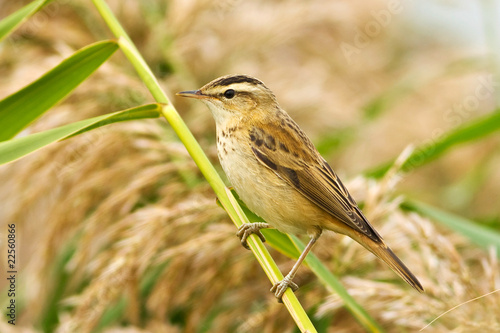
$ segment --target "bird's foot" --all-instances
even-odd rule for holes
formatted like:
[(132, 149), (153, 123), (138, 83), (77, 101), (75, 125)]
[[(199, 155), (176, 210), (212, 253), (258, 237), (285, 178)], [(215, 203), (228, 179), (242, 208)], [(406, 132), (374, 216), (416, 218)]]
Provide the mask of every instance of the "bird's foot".
[(263, 234), (261, 233), (260, 229), (270, 228), (269, 224), (261, 222), (256, 222), (258, 223), (246, 223), (239, 227), (238, 230), (237, 235), (240, 239), (241, 243), (246, 249), (250, 250), (250, 249), (247, 242), (247, 238), (252, 234), (254, 234), (258, 236), (262, 242), (265, 242), (266, 240)]
[(297, 284), (292, 281), (292, 278), (287, 275), (282, 281), (280, 281), (273, 285), (273, 287), (269, 290), (274, 293), (276, 298), (277, 298), (278, 302), (282, 303), (282, 297), (289, 286), (292, 290), (294, 292), (299, 288)]

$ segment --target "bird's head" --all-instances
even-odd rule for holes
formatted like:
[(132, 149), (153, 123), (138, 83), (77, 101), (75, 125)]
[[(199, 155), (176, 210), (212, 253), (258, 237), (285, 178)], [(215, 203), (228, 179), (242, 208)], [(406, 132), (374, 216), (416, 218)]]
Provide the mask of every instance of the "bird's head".
[(193, 98), (198, 99), (206, 103), (210, 109), (217, 123), (221, 124), (232, 118), (253, 117), (265, 116), (267, 112), (274, 111), (278, 105), (275, 97), (271, 90), (266, 87), (262, 81), (247, 75), (228, 75), (216, 79), (206, 84), (198, 90), (178, 92), (178, 96)]

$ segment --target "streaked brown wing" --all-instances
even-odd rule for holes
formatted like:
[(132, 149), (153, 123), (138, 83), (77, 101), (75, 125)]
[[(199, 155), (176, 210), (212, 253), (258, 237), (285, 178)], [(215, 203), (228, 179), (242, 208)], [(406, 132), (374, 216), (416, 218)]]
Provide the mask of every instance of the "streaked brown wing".
[[(285, 131), (281, 128), (273, 130), (266, 128), (254, 128), (250, 133), (250, 144), (255, 157), (266, 166), (275, 172), (277, 176), (285, 180), (303, 195), (315, 204), (339, 220), (352, 228), (361, 232), (375, 241), (380, 241), (381, 238), (358, 208), (356, 203), (338, 177), (325, 160), (321, 157), (307, 137), (298, 127), (293, 132)], [(309, 150), (302, 149), (298, 150), (293, 148), (302, 147), (298, 143), (305, 140)], [(280, 137), (271, 137), (265, 133), (280, 133)]]

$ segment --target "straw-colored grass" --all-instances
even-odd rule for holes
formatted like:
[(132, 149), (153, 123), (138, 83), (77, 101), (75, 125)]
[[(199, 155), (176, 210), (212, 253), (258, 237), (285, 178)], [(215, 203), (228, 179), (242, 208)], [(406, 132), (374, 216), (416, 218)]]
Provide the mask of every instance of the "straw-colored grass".
[[(407, 214), (398, 208), (401, 190), (440, 206), (446, 204), (469, 217), (494, 216), (500, 189), (482, 179), (498, 179), (498, 138), (487, 139), (400, 179), (388, 178), (376, 183), (354, 175), (398, 155), (406, 145), (431, 138), (435, 130), (446, 130), (455, 125), (443, 120), (443, 113), (473, 93), (485, 72), (480, 61), (465, 64), (451, 75), (442, 69), (474, 54), (471, 50), (450, 49), (440, 45), (407, 40), (412, 33), (399, 15), (348, 63), (339, 47), (340, 42), (353, 43), (354, 27), (362, 27), (373, 19), (369, 10), (383, 10), (385, 3), (311, 1), (292, 5), (282, 2), (207, 1), (179, 2), (108, 1), (171, 96), (177, 91), (196, 88), (219, 75), (236, 72), (252, 74), (266, 81), (281, 103), (318, 144), (344, 130), (337, 150), (328, 150), (326, 155), (391, 247), (421, 280), (427, 293), (417, 294), (367, 251), (349, 239), (330, 233), (323, 235), (314, 251), (356, 299), (388, 332), (415, 332), (453, 306), (500, 288), (500, 266), (494, 251), (482, 251), (464, 238), (414, 213)], [(19, 231), (19, 318), (16, 327), (0, 322), (0, 332), (78, 332), (94, 332), (100, 324), (106, 332), (294, 332), (294, 322), (269, 291), (270, 283), (250, 253), (240, 246), (235, 230), (193, 162), (167, 125), (159, 119), (112, 125), (56, 144), (14, 163), (0, 167), (0, 224), (16, 223)], [(75, 49), (109, 34), (93, 8), (85, 1), (55, 4), (39, 14), (38, 25), (27, 23), (1, 49), (0, 97), (6, 96), (44, 73)], [(62, 104), (54, 108), (27, 130), (38, 131), (80, 119), (152, 101), (150, 96), (122, 56), (115, 56)], [(298, 272), (298, 298), (316, 321), (332, 323), (321, 332), (364, 332), (360, 325), (346, 312), (339, 297), (325, 289), (305, 266)], [(422, 332), (500, 332), (500, 291), (464, 305), (441, 317)], [(213, 120), (202, 105), (173, 99), (211, 159), (216, 163)], [(377, 96), (389, 96), (403, 78), (408, 78), (411, 88), (372, 119), (363, 116), (363, 108)], [(493, 95), (469, 113), (465, 121), (491, 108)], [(293, 261), (272, 251), (283, 273), (290, 269)], [(455, 192), (463, 207), (452, 206)], [(19, 7), (13, 2), (4, 7), (9, 12)], [(471, 185), (460, 182), (461, 178), (478, 181)]]

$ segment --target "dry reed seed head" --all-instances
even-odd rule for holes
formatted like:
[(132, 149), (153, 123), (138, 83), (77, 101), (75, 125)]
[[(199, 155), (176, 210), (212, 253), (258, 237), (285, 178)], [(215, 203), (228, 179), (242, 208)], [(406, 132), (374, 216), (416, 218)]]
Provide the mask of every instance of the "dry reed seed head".
[[(177, 306), (192, 306), (195, 299), (197, 304), (197, 311), (207, 311), (212, 303), (210, 299), (214, 300), (218, 299), (224, 294), (224, 290), (234, 285), (239, 279), (230, 278), (231, 273), (236, 275), (244, 272), (234, 272), (245, 267), (243, 261), (233, 266), (236, 261), (235, 257), (230, 255), (240, 248), (234, 241), (234, 229), (228, 225), (214, 230), (208, 230), (191, 240), (176, 247), (165, 249), (158, 257), (159, 262), (169, 262), (169, 267), (159, 279), (158, 288), (167, 288), (168, 292), (160, 294), (154, 292), (149, 302), (152, 312), (156, 309), (155, 302), (163, 304), (162, 309), (167, 306), (171, 309)], [(185, 273), (197, 277), (192, 279), (186, 279)], [(206, 303), (197, 299), (200, 297), (208, 302)], [(226, 265), (233, 268), (225, 270)], [(200, 306), (200, 304), (206, 304), (207, 308)], [(167, 301), (165, 295), (171, 295)], [(163, 312), (159, 317), (165, 316)], [(164, 283), (166, 287), (161, 287)]]
[[(149, 198), (162, 204), (171, 205), (182, 198), (186, 199), (184, 193), (189, 190), (183, 183), (178, 171), (182, 170), (184, 177), (190, 169), (197, 178), (199, 174), (187, 158), (187, 154), (172, 150), (172, 156), (177, 155), (175, 162), (168, 162), (169, 146), (164, 144), (152, 148), (151, 139), (141, 139), (142, 143), (133, 150), (126, 150), (121, 152), (126, 159), (116, 155), (116, 148), (108, 149), (110, 145), (94, 145), (91, 154), (86, 149), (71, 157), (79, 167), (64, 173), (54, 187), (38, 180), (39, 192), (54, 195), (54, 204), (44, 206), (45, 210), (52, 209), (57, 212), (54, 216), (48, 213), (44, 229), (38, 235), (39, 248), (44, 255), (31, 262), (27, 269), (35, 272), (28, 276), (36, 276), (31, 287), (32, 305), (39, 304), (40, 312), (43, 307), (43, 300), (50, 297), (52, 275), (47, 273), (55, 254), (59, 252), (68, 235), (80, 230), (83, 236), (76, 254), (72, 259), (81, 264), (72, 266), (82, 268), (80, 274), (73, 274), (70, 283), (74, 285), (84, 277), (83, 272), (99, 275), (99, 267), (106, 267), (110, 261), (98, 256), (96, 260), (82, 261), (77, 258), (95, 258), (99, 250), (124, 238), (120, 233), (127, 228), (127, 224), (133, 225), (135, 221), (126, 222), (126, 218), (120, 221), (119, 217), (126, 217), (139, 205), (149, 204), (144, 199)], [(186, 198), (189, 202), (176, 209), (179, 216), (190, 206), (200, 213), (192, 219), (203, 224), (212, 209), (218, 212), (212, 216), (220, 219), (223, 214), (213, 203), (212, 198), (207, 199), (203, 197), (196, 199), (196, 195)], [(145, 247), (146, 255), (129, 261), (135, 265), (140, 262), (147, 266), (149, 260), (147, 256), (155, 253), (151, 246), (160, 244), (155, 236), (162, 234), (156, 229), (141, 241), (150, 245)], [(104, 142), (133, 142), (133, 136), (111, 138), (113, 132), (106, 132)], [(105, 309), (113, 301), (113, 297), (99, 298), (106, 306), (93, 307), (92, 314), (100, 316), (99, 309)], [(99, 293), (95, 291), (108, 286), (101, 281), (94, 290), (89, 287), (87, 301)], [(74, 219), (82, 220), (94, 207), (98, 207), (88, 218), (88, 224), (76, 224)], [(119, 190), (108, 196), (102, 190), (112, 190), (113, 186)], [(154, 217), (155, 213), (143, 212), (145, 220)], [(66, 201), (75, 207), (68, 216)], [(106, 159), (114, 165), (109, 169), (101, 162)], [(46, 179), (52, 179), (59, 174), (50, 171)], [(49, 149), (41, 152), (50, 155), (57, 152)], [(11, 214), (22, 217), (24, 213), (20, 210)], [(67, 141), (68, 145), (74, 144), (80, 137)], [(147, 154), (138, 158), (138, 152), (147, 150)], [(137, 229), (130, 232), (137, 237), (141, 236)], [(137, 242), (130, 241), (131, 248), (136, 247)], [(131, 179), (124, 187), (123, 179)], [(79, 313), (86, 313), (84, 304)], [(76, 212), (81, 212), (81, 218), (76, 218)], [(88, 315), (80, 315), (80, 320), (84, 320)], [(121, 261), (118, 251), (115, 260)], [(42, 168), (31, 174), (40, 174)], [(186, 163), (178, 159), (182, 155)], [(93, 226), (92, 220), (96, 220), (96, 226)], [(33, 168), (38, 163), (34, 163), (29, 167)], [(39, 213), (37, 220), (43, 219)], [(162, 230), (170, 230), (163, 225)], [(36, 306), (31, 306), (32, 310), (36, 311)], [(150, 226), (156, 224), (152, 223), (143, 225)], [(156, 192), (162, 194), (150, 196)], [(58, 208), (59, 204), (66, 209)], [(41, 234), (47, 236), (42, 239)], [(83, 175), (88, 171), (88, 176)], [(102, 201), (96, 204), (96, 200)]]
[[(414, 225), (423, 226), (422, 230), (432, 231), (434, 241), (429, 242), (430, 238), (426, 237), (424, 233), (416, 234), (409, 233), (412, 238), (417, 237), (414, 244), (418, 244), (418, 248), (410, 248), (407, 252), (412, 253), (411, 263), (416, 275), (421, 276), (426, 290), (426, 294), (411, 295), (395, 284), (388, 284), (348, 277), (343, 278), (343, 283), (347, 286), (349, 293), (357, 298), (365, 299), (362, 302), (370, 313), (382, 313), (385, 319), (392, 321), (400, 327), (407, 327), (413, 329), (423, 328), (429, 321), (435, 318), (445, 311), (457, 305), (494, 290), (494, 286), (484, 283), (483, 275), (487, 275), (491, 270), (483, 270), (479, 262), (489, 261), (489, 265), (496, 264), (497, 280), (500, 270), (497, 262), (492, 262), (479, 253), (477, 257), (466, 259), (456, 253), (457, 243), (450, 241), (450, 237), (446, 237), (437, 230), (431, 222), (414, 214), (406, 216), (401, 213), (402, 219), (398, 219), (403, 227), (405, 219), (414, 221)], [(441, 318), (424, 331), (439, 332), (451, 330), (457, 327), (463, 327), (463, 331), (485, 329), (489, 326), (498, 327), (498, 318), (493, 320), (492, 312), (484, 307), (485, 302), (490, 306), (498, 306), (500, 302), (500, 295), (492, 294), (476, 304), (470, 303), (461, 308), (456, 312)], [(318, 310), (319, 315), (337, 311), (342, 306), (342, 302), (338, 296), (332, 295)], [(369, 297), (377, 297), (377, 302), (370, 302)], [(380, 299), (383, 295), (387, 296), (385, 301)], [(387, 240), (391, 245), (393, 240)], [(393, 294), (387, 294), (391, 289)], [(435, 248), (439, 244), (441, 249)], [(372, 305), (374, 310), (369, 311)]]
[(0, 331), (3, 333), (37, 333), (41, 332), (38, 329), (26, 327), (19, 328), (18, 325), (15, 326), (6, 322), (0, 322)]
[[(383, 1), (367, 2), (337, 2), (311, 1), (288, 7), (285, 2), (199, 2), (173, 1), (164, 12), (166, 19), (144, 20), (144, 7), (137, 2), (113, 1), (109, 4), (136, 41), (145, 41), (138, 46), (154, 70), (164, 65), (166, 51), (172, 63), (190, 64), (188, 70), (175, 71), (180, 75), (167, 77), (164, 84), (177, 92), (179, 86), (197, 87), (218, 73), (245, 71), (269, 81), (282, 102), (306, 131), (320, 137), (338, 127), (345, 128), (357, 123), (365, 106), (379, 97), (389, 95), (401, 80), (401, 73), (409, 73), (411, 90), (382, 111), (391, 112), (389, 117), (380, 117), (349, 144), (349, 154), (340, 154), (336, 160), (340, 167), (349, 165), (351, 175), (393, 157), (402, 142), (419, 142), (435, 129), (447, 129), (453, 123), (443, 123), (443, 111), (451, 110), (454, 115), (460, 115), (453, 105), (473, 93), (482, 70), (468, 66), (466, 76), (441, 77), (442, 69), (461, 57), (455, 50), (450, 51), (426, 41), (424, 51), (395, 21), (352, 57), (349, 64), (338, 46), (340, 42), (353, 43), (356, 30), (374, 22), (371, 9), (378, 11), (387, 6)], [(71, 156), (72, 146), (78, 139), (74, 138), (0, 169), (2, 208), (0, 221), (16, 221), (22, 229), (26, 284), (21, 294), (31, 297), (23, 315), (26, 331), (51, 296), (50, 287), (54, 282), (47, 270), (69, 236), (80, 231), (83, 220), (91, 214), (107, 196), (101, 196), (101, 191), (111, 188), (107, 194), (112, 196), (120, 180), (133, 180), (136, 171), (145, 167), (143, 159), (157, 163), (164, 154), (156, 140), (146, 140), (140, 153), (126, 152), (126, 161), (117, 168), (110, 162), (118, 149), (105, 152), (100, 148), (94, 159), (89, 152), (82, 160)], [(442, 252), (438, 245), (426, 246), (436, 233), (436, 225), (411, 214), (412, 223), (399, 224), (399, 229), (415, 247), (405, 253), (414, 268), (423, 267), (416, 273), (433, 295), (444, 295), (430, 299), (417, 298), (407, 309), (404, 304), (394, 302), (392, 317), (400, 310), (413, 323), (420, 312), (427, 322), (440, 311), (457, 304), (455, 299), (444, 294), (450, 283), (430, 280), (440, 276), (436, 272), (448, 253), (455, 262), (461, 259), (469, 268), (477, 295), (495, 281), (498, 288), (498, 264), (461, 238), (438, 229), (459, 253)], [(4, 97), (60, 62), (61, 56), (53, 56), (67, 45), (83, 46), (96, 40), (79, 13), (81, 5), (67, 2), (59, 5), (62, 12), (54, 12), (39, 30), (23, 30), (32, 27), (29, 20), (15, 38), (22, 43), (4, 41), (3, 58), (8, 60), (5, 76), (0, 77), (0, 88)], [(122, 90), (120, 83), (127, 77), (135, 92), (144, 89), (143, 84), (115, 65), (104, 65), (91, 77), (113, 79), (93, 91), (97, 81), (91, 80), (81, 85), (63, 105), (72, 107), (69, 111), (55, 108), (46, 115), (61, 113), (66, 117), (45, 118), (49, 124), (73, 122), (76, 116), (87, 117), (97, 110), (104, 112), (114, 110), (103, 97)], [(247, 252), (235, 250), (240, 258), (250, 259), (224, 268), (230, 273), (251, 267), (247, 272), (252, 285), (231, 290), (230, 313), (219, 313), (213, 331), (225, 332), (244, 320), (253, 309), (246, 301), (250, 299), (267, 299), (268, 282)], [(373, 259), (345, 237), (330, 235), (335, 241), (329, 250), (333, 259), (327, 262), (334, 272), (346, 272), (345, 280), (373, 270)], [(475, 308), (478, 302), (467, 304), (468, 313), (460, 316), (452, 312), (423, 332), (463, 331), (468, 332), (498, 330), (498, 318), (492, 318), (489, 322), (480, 318), (460, 328), (456, 322), (488, 314), (494, 317), (499, 306), (495, 294), (480, 300), (491, 303), (485, 308)], [(256, 329), (262, 332), (291, 331), (295, 328), (287, 313), (273, 304), (261, 310), (272, 315)], [(425, 189), (429, 193), (440, 193), (443, 181), (430, 172), (419, 173), (405, 182), (404, 186)], [(212, 126), (207, 112), (183, 114), (201, 139)], [(185, 186), (174, 180), (172, 185), (160, 184), (158, 192), (166, 206), (177, 200)], [(357, 332), (361, 327), (343, 310), (339, 310), (335, 319), (335, 332)], [(466, 169), (482, 163), (476, 151), (493, 152), (495, 146), (460, 151), (460, 164)], [(144, 325), (152, 332), (185, 331), (166, 323), (165, 317), (155, 318)], [(477, 194), (477, 207), (488, 208), (488, 198), (498, 197), (498, 186)], [(360, 295), (359, 302), (373, 310), (369, 312), (383, 315), (378, 297), (364, 298)], [(436, 161), (443, 173), (455, 175), (457, 162)], [(390, 321), (381, 320), (388, 331), (399, 332), (407, 327), (394, 327)], [(120, 226), (105, 232), (110, 241), (119, 235)], [(164, 133), (161, 126), (144, 126), (144, 132)], [(176, 246), (190, 239), (184, 232), (177, 234)], [(93, 15), (84, 17), (99, 27), (103, 19)], [(174, 47), (158, 52), (166, 40), (175, 40)], [(378, 284), (378, 292), (388, 293), (394, 285)], [(10, 13), (21, 6), (15, 2), (5, 2), (13, 10), (2, 8)], [(472, 117), (485, 110), (481, 106), (466, 115)], [(364, 283), (352, 281), (352, 289), (363, 289)], [(104, 137), (104, 142), (125, 140), (118, 137)], [(184, 280), (197, 279), (186, 269)], [(209, 199), (214, 197), (206, 188), (200, 191)], [(11, 325), (2, 325), (0, 331), (10, 332)], [(62, 155), (60, 147), (67, 144), (69, 151)], [(443, 262), (443, 271), (456, 266)], [(28, 43), (25, 36), (44, 43)], [(458, 271), (452, 271), (446, 277), (448, 282)], [(36, 130), (51, 127), (36, 123)], [(92, 177), (99, 164), (100, 177)], [(290, 80), (290, 68), (294, 68), (294, 80)], [(415, 121), (432, 125), (414, 126)], [(67, 317), (63, 311), (60, 320), (64, 323)], [(157, 296), (159, 306), (165, 293)], [(52, 161), (58, 161), (59, 170), (54, 168)], [(111, 212), (103, 215), (112, 216), (120, 207)], [(321, 303), (326, 293), (316, 299)], [(219, 221), (215, 218), (202, 224)], [(111, 228), (107, 222), (102, 229)], [(393, 218), (387, 217), (379, 225)], [(86, 147), (83, 141), (78, 149)], [(125, 326), (115, 330), (126, 331)]]
[[(99, 319), (103, 315), (104, 311), (114, 304), (119, 296), (123, 293), (130, 281), (140, 281), (146, 270), (152, 266), (165, 263), (165, 261), (158, 262), (155, 258), (162, 249), (176, 241), (180, 234), (203, 234), (200, 230), (196, 230), (198, 222), (206, 217), (206, 211), (214, 208), (211, 200), (203, 199), (205, 205), (200, 205), (200, 200), (187, 197), (185, 203), (181, 203), (179, 208), (174, 207), (170, 210), (160, 207), (146, 207), (127, 217), (122, 221), (115, 222), (123, 227), (115, 230), (118, 234), (110, 240), (111, 248), (98, 254), (95, 260), (88, 265), (88, 274), (97, 278), (92, 279), (89, 286), (79, 298), (72, 320), (75, 327), (95, 327), (95, 318)], [(189, 244), (188, 249), (199, 249), (194, 245), (206, 243), (207, 239), (203, 236), (198, 241)], [(186, 253), (178, 253), (177, 257), (181, 258), (182, 264), (186, 263)], [(175, 295), (177, 287), (169, 293), (160, 295), (164, 302), (167, 295)], [(177, 276), (178, 272), (174, 264), (169, 264), (167, 270), (173, 270)], [(220, 244), (221, 233), (217, 233), (218, 238), (216, 243)], [(105, 297), (100, 294), (103, 290), (107, 291)], [(132, 294), (128, 299), (132, 298), (140, 296)], [(181, 275), (180, 285), (184, 275)]]
[[(431, 222), (415, 214), (403, 214), (396, 209), (391, 211), (381, 228), (381, 233), (385, 235), (385, 240), (404, 261), (407, 256), (415, 274), (421, 278), (427, 293), (420, 295), (411, 295), (399, 285), (375, 282), (371, 279), (387, 279), (392, 277), (383, 274), (384, 268), (373, 270), (368, 281), (350, 276), (354, 271), (374, 260), (373, 256), (356, 255), (356, 260), (349, 256), (349, 248), (342, 251), (342, 261), (350, 264), (355, 263), (351, 271), (341, 273), (342, 279), (350, 294), (364, 299), (361, 303), (367, 306), (370, 313), (380, 313), (384, 315), (384, 320), (389, 320), (402, 327), (408, 327), (412, 329), (420, 329), (443, 312), (472, 298), (496, 289), (494, 284), (484, 283), (485, 279), (491, 281), (491, 268), (484, 269), (483, 262), (488, 262), (487, 268), (494, 264), (496, 268), (495, 272), (498, 280), (499, 267), (497, 262), (479, 251), (473, 256), (466, 258), (457, 252), (457, 248), (472, 247), (463, 238), (447, 231), (444, 236)], [(468, 318), (475, 317), (478, 321), (464, 319), (457, 322), (472, 330), (483, 329), (489, 325), (498, 327), (498, 319), (492, 319), (491, 311), (483, 310), (483, 305), (470, 305), (472, 309), (464, 310)], [(343, 304), (338, 296), (332, 295), (326, 303), (319, 308), (318, 315), (339, 311)], [(440, 323), (436, 322), (435, 327), (426, 328), (431, 332), (439, 332), (452, 328), (455, 315), (450, 314), (450, 318), (445, 319)], [(489, 305), (497, 305), (500, 301), (499, 295), (487, 295)], [(345, 237), (347, 247), (360, 247)], [(378, 302), (370, 302), (370, 297), (376, 297)], [(358, 261), (363, 258), (363, 262)]]

